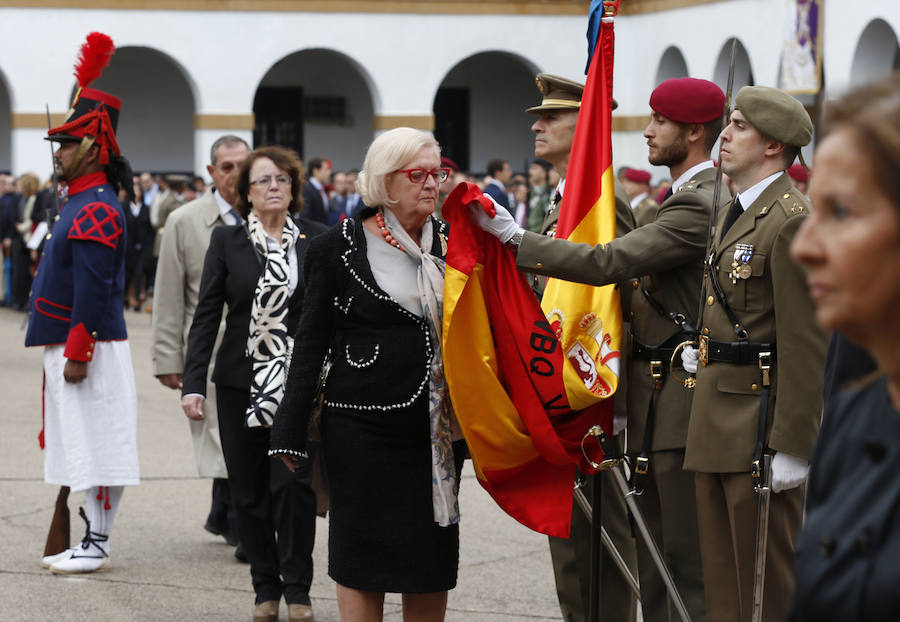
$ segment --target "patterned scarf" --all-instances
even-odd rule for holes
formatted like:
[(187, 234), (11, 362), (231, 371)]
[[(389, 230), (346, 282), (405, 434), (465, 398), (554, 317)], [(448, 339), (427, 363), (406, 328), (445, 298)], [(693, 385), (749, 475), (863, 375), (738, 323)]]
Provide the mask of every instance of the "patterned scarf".
[(429, 387), (429, 409), (432, 458), (432, 494), (434, 519), (441, 527), (459, 523), (458, 490), (452, 442), (453, 435), (452, 422), (453, 413), (442, 363), (441, 329), (442, 325), (445, 261), (431, 254), (433, 238), (433, 225), (431, 219), (426, 220), (421, 232), (422, 248), (413, 241), (390, 209), (383, 209), (386, 227), (408, 256), (419, 264), (417, 272), (417, 286), (425, 317), (429, 329), (433, 355), (430, 364)]
[(292, 252), (300, 232), (290, 217), (286, 219), (282, 234), (281, 244), (277, 249), (269, 250), (264, 227), (255, 213), (251, 212), (248, 218), (250, 240), (255, 250), (265, 261), (265, 267), (256, 287), (251, 311), (247, 352), (252, 361), (251, 398), (247, 411), (246, 427), (271, 427), (276, 410), (283, 396), (286, 372), (293, 340), (287, 333), (285, 321), (289, 308), (289, 265), (288, 252)]

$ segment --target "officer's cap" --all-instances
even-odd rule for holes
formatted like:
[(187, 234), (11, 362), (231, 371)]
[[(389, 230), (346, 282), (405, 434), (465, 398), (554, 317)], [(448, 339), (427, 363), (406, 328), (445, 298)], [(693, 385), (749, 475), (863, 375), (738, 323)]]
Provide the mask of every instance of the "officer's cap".
[(545, 110), (579, 110), (584, 88), (583, 84), (558, 76), (544, 73), (539, 73), (535, 79), (536, 84), (543, 97), (541, 104), (527, 109), (526, 112), (538, 114)]
[(739, 92), (735, 101), (735, 108), (741, 112), (747, 121), (767, 137), (784, 144), (801, 147), (807, 145), (811, 139), (813, 126), (808, 113), (797, 99), (776, 88), (761, 86), (745, 86)]

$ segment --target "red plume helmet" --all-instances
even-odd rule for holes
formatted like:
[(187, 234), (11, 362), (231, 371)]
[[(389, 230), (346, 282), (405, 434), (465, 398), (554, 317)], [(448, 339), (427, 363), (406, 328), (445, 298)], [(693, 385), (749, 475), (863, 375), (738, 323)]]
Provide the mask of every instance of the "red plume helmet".
[(78, 88), (64, 124), (49, 130), (47, 139), (59, 141), (82, 141), (84, 150), (95, 144), (101, 148), (101, 164), (109, 164), (111, 153), (119, 157), (121, 153), (115, 135), (121, 103), (118, 97), (88, 87), (92, 82), (98, 78), (109, 64), (115, 49), (114, 43), (108, 35), (98, 32), (92, 32), (87, 35), (86, 42), (81, 46), (74, 68)]

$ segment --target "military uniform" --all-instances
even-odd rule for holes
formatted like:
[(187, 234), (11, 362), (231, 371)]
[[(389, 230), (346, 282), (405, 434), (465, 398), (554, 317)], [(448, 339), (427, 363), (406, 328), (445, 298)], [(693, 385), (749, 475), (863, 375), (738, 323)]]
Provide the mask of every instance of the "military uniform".
[(655, 220), (659, 205), (653, 198), (648, 195), (635, 206), (633, 208), (633, 212), (636, 226), (640, 227)]
[[(792, 186), (786, 173), (774, 178), (723, 234), (717, 232), (711, 269), (734, 316), (730, 317), (708, 272), (704, 278), (700, 357), (687, 440), (685, 468), (695, 471), (702, 557), (709, 613), (711, 620), (750, 620), (754, 579), (757, 501), (749, 471), (754, 457), (762, 411), (766, 418), (764, 448), (808, 460), (817, 435), (822, 407), (823, 367), (827, 340), (815, 321), (813, 304), (806, 288), (804, 270), (789, 257), (790, 243), (809, 210), (808, 200)], [(803, 485), (771, 496), (763, 620), (784, 620), (792, 588), (794, 539), (802, 519)], [(741, 104), (744, 93), (776, 93), (775, 89), (748, 86), (738, 94), (737, 107), (753, 125), (752, 102)], [(724, 231), (731, 203), (719, 215), (716, 232)], [(796, 115), (806, 115), (798, 102)]]

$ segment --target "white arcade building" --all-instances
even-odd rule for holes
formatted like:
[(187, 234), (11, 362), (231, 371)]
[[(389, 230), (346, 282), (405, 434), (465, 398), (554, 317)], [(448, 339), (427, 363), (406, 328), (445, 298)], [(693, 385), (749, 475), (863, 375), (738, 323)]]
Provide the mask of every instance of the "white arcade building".
[[(77, 50), (90, 30), (109, 33), (119, 49), (96, 87), (117, 94), (123, 101), (119, 132), (121, 146), (137, 171), (203, 173), (211, 143), (224, 132), (238, 134), (254, 145), (273, 142), (292, 146), (304, 157), (329, 156), (337, 169), (360, 166), (367, 145), (379, 131), (402, 125), (434, 130), (445, 152), (466, 170), (482, 173), (488, 158), (505, 157), (517, 171), (525, 170), (532, 156), (531, 119), (523, 110), (539, 101), (533, 75), (542, 71), (584, 80), (588, 0), (0, 0), (0, 171), (50, 173), (49, 149), (45, 141), (48, 107), (56, 124), (68, 108), (74, 89), (72, 70)], [(745, 84), (780, 85), (786, 15), (799, 3), (816, 2), (822, 15), (820, 53), (825, 98), (900, 68), (900, 3), (896, 0), (623, 0), (616, 26), (614, 157), (616, 164), (649, 168), (642, 131), (648, 119), (650, 90), (664, 79), (689, 75), (713, 80), (725, 87), (732, 38), (737, 40), (736, 88)], [(807, 95), (803, 101), (815, 113), (816, 95)]]

